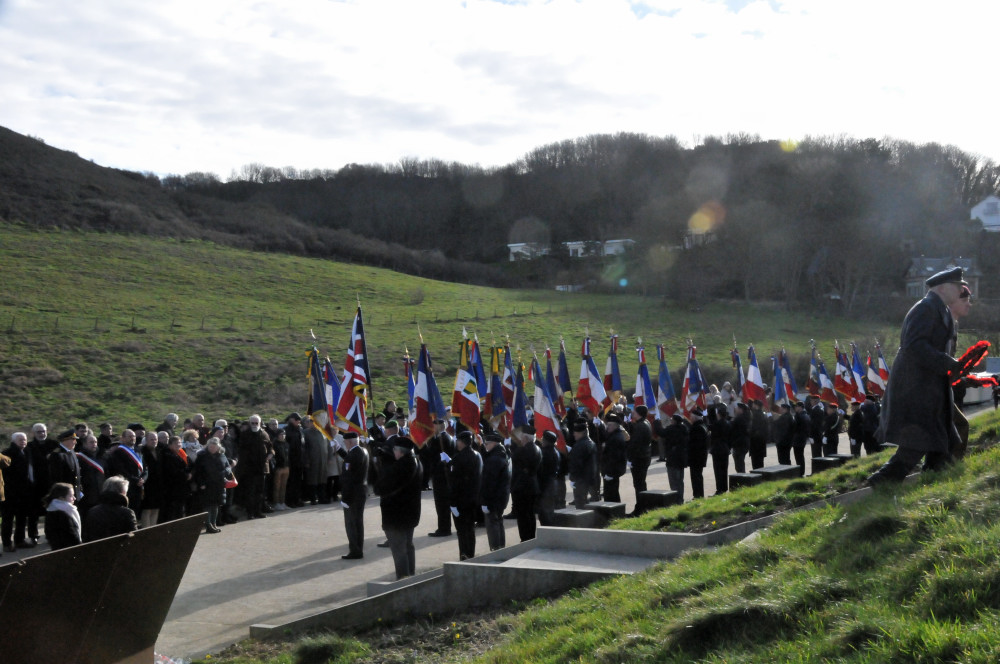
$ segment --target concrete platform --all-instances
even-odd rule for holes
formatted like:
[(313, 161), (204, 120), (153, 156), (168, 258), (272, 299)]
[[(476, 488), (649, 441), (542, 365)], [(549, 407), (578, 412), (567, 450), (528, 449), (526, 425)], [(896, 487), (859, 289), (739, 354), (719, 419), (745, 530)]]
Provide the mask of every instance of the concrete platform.
[(791, 479), (798, 478), (802, 469), (797, 465), (780, 464), (754, 469), (751, 472), (761, 475), (765, 481), (771, 481), (781, 479)]
[(764, 477), (756, 472), (749, 472), (747, 473), (733, 473), (729, 475), (729, 485), (730, 489), (733, 489), (741, 487), (758, 485), (764, 481)]
[(820, 472), (827, 469), (841, 466), (851, 457), (847, 454), (847, 458), (836, 456), (814, 457), (811, 459), (812, 465), (812, 473)]

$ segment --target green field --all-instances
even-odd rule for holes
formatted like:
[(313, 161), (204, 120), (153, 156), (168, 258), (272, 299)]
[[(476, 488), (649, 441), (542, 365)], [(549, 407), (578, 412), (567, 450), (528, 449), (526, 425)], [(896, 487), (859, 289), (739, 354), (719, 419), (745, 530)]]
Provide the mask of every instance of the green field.
[(527, 365), (532, 353), (566, 340), (571, 374), (578, 371), (580, 341), (589, 330), (598, 367), (603, 369), (611, 330), (620, 335), (620, 361), (626, 389), (634, 387), (637, 337), (644, 339), (652, 375), (656, 374), (655, 344), (665, 344), (674, 379), (685, 361), (687, 339), (694, 339), (708, 381), (721, 383), (732, 375), (729, 354), (734, 334), (746, 362), (746, 344), (755, 343), (766, 381), (770, 376), (768, 355), (782, 344), (792, 354), (800, 382), (804, 379), (810, 339), (815, 338), (824, 357), (832, 354), (833, 339), (854, 340), (865, 350), (876, 337), (892, 349), (898, 330), (874, 324), (731, 302), (707, 302), (701, 307), (681, 307), (657, 298), (494, 289), (428, 280), (375, 268), (262, 252), (243, 251), (199, 241), (176, 241), (94, 232), (38, 230), (0, 223), (0, 379), (5, 387), (0, 398), (0, 427), (9, 431), (42, 419), (52, 426), (107, 419), (121, 426), (134, 419), (155, 425), (170, 410), (184, 417), (201, 410), (209, 417), (244, 417), (253, 412), (281, 418), (306, 404), (305, 353), (315, 343), (340, 369), (358, 299), (363, 305), (376, 404), (406, 397), (402, 357), (405, 348), (415, 355), (422, 335), (431, 352), (442, 392), (450, 392), (463, 327), (485, 346), (508, 339)]

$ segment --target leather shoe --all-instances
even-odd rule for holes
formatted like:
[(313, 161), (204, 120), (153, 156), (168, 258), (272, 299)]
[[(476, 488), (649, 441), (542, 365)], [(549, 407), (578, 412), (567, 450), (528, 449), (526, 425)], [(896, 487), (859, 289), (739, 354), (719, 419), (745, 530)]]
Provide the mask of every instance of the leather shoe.
[(434, 531), (428, 534), (429, 537), (446, 537), (451, 536), (451, 532)]
[(36, 543), (33, 539), (29, 539), (22, 542), (15, 543), (17, 548), (32, 548), (36, 547)]
[(16, 549), (15, 549), (14, 545), (4, 545), (2, 549), (6, 552), (15, 552)]
[(389, 546), (389, 542), (385, 541), (378, 544), (377, 543), (377, 547), (382, 548), (388, 548)]
[(342, 559), (351, 560), (360, 559), (364, 558), (362, 553), (348, 553), (350, 554), (341, 555)]

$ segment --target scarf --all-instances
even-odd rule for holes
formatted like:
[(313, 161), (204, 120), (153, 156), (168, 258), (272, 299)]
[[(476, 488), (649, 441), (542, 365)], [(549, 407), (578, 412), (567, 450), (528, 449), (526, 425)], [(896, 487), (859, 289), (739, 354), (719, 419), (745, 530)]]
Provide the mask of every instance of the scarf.
[(48, 506), (47, 511), (61, 511), (67, 514), (73, 522), (74, 521), (78, 532), (82, 532), (81, 518), (75, 505), (60, 499), (53, 499)]

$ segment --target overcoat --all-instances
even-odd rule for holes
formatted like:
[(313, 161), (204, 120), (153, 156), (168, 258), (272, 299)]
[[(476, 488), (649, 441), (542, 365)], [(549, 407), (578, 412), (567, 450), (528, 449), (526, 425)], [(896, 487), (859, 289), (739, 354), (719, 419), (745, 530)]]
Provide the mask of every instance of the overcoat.
[(959, 364), (949, 353), (955, 327), (951, 313), (937, 294), (931, 291), (911, 308), (904, 320), (900, 334), (901, 345), (892, 366), (877, 440), (908, 447), (919, 451), (947, 453), (951, 442), (959, 437), (952, 418), (953, 397), (948, 372)]

